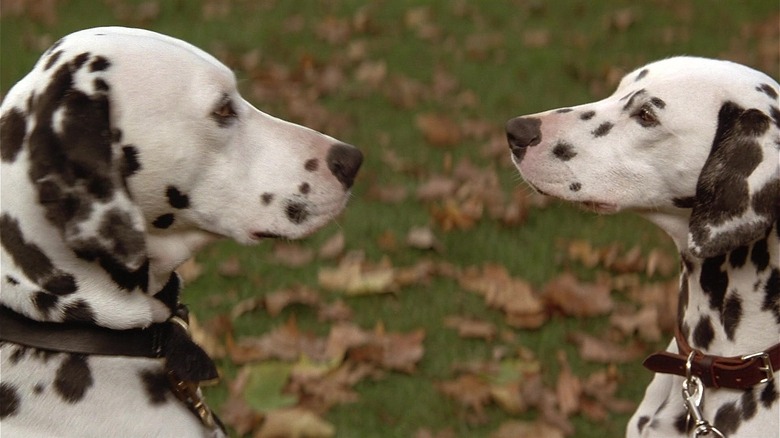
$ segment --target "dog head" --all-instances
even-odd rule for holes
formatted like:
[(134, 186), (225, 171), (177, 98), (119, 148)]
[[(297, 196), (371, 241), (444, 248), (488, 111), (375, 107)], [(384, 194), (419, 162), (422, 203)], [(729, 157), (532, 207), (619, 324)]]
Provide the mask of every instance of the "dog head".
[(780, 148), (780, 111), (778, 107), (779, 84), (762, 73), (732, 62), (690, 57), (674, 57), (649, 64), (625, 75), (614, 94), (601, 101), (510, 119), (506, 128), (513, 161), (526, 181), (542, 193), (577, 203), (604, 214), (630, 209), (644, 215), (668, 231), (682, 249), (690, 249), (694, 256), (705, 257), (722, 253), (763, 236), (777, 218), (780, 189), (778, 152)]
[[(226, 236), (242, 243), (253, 243), (267, 237), (297, 238), (309, 234), (336, 216), (344, 207), (363, 156), (357, 149), (310, 129), (271, 117), (253, 107), (238, 94), (234, 74), (216, 59), (188, 43), (149, 31), (120, 28), (95, 28), (65, 36), (44, 54), (31, 73), (11, 90), (2, 105), (2, 161), (10, 169), (2, 177), (28, 179), (34, 188), (32, 197), (18, 202), (40, 204), (48, 221), (61, 231), (64, 240), (81, 259), (96, 259), (132, 272), (145, 263), (154, 242), (168, 241), (157, 253), (170, 249), (172, 241), (200, 241), (215, 236)], [(23, 193), (10, 194), (10, 185), (3, 184), (3, 201), (23, 198)], [(9, 215), (28, 216), (9, 204)]]

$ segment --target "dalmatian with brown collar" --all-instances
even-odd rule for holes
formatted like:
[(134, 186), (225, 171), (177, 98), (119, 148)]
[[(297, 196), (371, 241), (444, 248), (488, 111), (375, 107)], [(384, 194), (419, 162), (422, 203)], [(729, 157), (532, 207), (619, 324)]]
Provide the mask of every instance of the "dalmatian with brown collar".
[(780, 249), (778, 238), (780, 199), (780, 114), (777, 82), (765, 74), (732, 62), (691, 57), (674, 57), (649, 64), (625, 75), (613, 95), (597, 102), (514, 118), (507, 122), (507, 134), (513, 161), (525, 180), (539, 192), (585, 206), (602, 214), (633, 210), (659, 226), (673, 238), (682, 259), (677, 335), (665, 352), (654, 354), (644, 364), (656, 373), (626, 431), (628, 437), (684, 437), (688, 436), (775, 437), (780, 435), (780, 409), (778, 371), (780, 364)]
[(186, 334), (186, 316), (178, 302), (179, 280), (173, 270), (207, 243), (226, 236), (247, 245), (269, 238), (299, 238), (315, 231), (339, 214), (345, 206), (363, 157), (357, 149), (310, 129), (280, 120), (257, 110), (239, 95), (233, 73), (210, 55), (185, 42), (145, 30), (110, 27), (85, 30), (64, 37), (45, 52), (31, 72), (10, 90), (0, 106), (0, 141), (2, 185), (0, 292), (0, 430), (4, 436), (35, 437), (69, 436), (111, 437), (115, 436), (164, 437), (222, 436), (224, 432), (202, 399), (196, 383), (216, 376), (214, 364)]

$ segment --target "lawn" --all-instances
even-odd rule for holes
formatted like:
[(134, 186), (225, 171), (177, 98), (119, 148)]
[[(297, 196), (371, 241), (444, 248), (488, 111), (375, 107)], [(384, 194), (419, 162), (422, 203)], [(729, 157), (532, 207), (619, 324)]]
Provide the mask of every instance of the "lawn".
[[(679, 54), (733, 59), (779, 77), (780, 6), (770, 1), (608, 1), (324, 0), (320, 1), (246, 0), (85, 0), (0, 2), (0, 95), (28, 71), (42, 51), (64, 34), (82, 28), (107, 24), (143, 27), (180, 37), (209, 51), (235, 70), (245, 97), (263, 111), (315, 128), (361, 148), (367, 157), (345, 214), (303, 242), (266, 242), (251, 248), (224, 241), (208, 248), (186, 267), (188, 282), (184, 297), (200, 325), (197, 334), (219, 358), (223, 382), (205, 390), (213, 407), (237, 430), (260, 436), (277, 413), (297, 407), (294, 419), (310, 415), (320, 437), (510, 437), (512, 427), (536, 427), (536, 436), (621, 437), (633, 403), (638, 402), (651, 375), (640, 366), (642, 358), (669, 339), (668, 301), (674, 301), (675, 251), (665, 234), (633, 215), (599, 216), (533, 195), (513, 170), (503, 136), (503, 123), (513, 116), (600, 99), (611, 93), (621, 75), (651, 60)], [(347, 343), (342, 355), (320, 357), (320, 344), (346, 342), (337, 335), (347, 332), (364, 337), (363, 342)], [(628, 328), (618, 322), (649, 313), (649, 324)], [(601, 308), (578, 294), (593, 290), (607, 303)], [(601, 357), (588, 350), (588, 340), (603, 340)], [(351, 279), (358, 284), (350, 294), (343, 283)], [(540, 308), (515, 310), (538, 301)]]

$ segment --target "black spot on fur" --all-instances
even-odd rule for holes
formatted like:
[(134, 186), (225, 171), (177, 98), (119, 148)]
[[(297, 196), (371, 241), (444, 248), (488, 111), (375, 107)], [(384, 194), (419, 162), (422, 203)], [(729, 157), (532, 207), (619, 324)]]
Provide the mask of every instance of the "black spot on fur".
[(43, 291), (39, 291), (32, 296), (32, 300), (35, 307), (44, 315), (48, 316), (51, 309), (55, 307), (59, 300), (59, 296), (48, 293)]
[(109, 91), (110, 88), (108, 84), (105, 80), (98, 78), (93, 81), (93, 82), (95, 90), (101, 92), (105, 92)]
[(103, 257), (104, 259), (115, 260), (123, 260), (144, 251), (145, 247), (145, 241), (141, 240), (127, 239), (113, 239), (111, 238), (126, 231), (126, 224), (132, 222), (127, 212), (117, 209), (112, 209), (105, 213), (102, 218), (98, 230), (99, 236), (113, 244), (110, 248), (111, 257)]
[(659, 109), (664, 109), (666, 105), (665, 101), (659, 98), (655, 97), (652, 97), (650, 101), (652, 105)]
[(85, 396), (87, 391), (94, 383), (88, 363), (86, 355), (76, 354), (69, 354), (62, 363), (56, 373), (54, 383), (54, 387), (56, 391), (66, 402), (73, 403), (77, 402)]
[(181, 280), (176, 272), (172, 272), (164, 287), (153, 296), (162, 302), (170, 309), (176, 309), (179, 303), (178, 299), (181, 287)]
[(582, 186), (581, 183), (577, 182), (570, 184), (569, 188), (570, 190), (571, 191), (576, 192), (580, 190)]
[(561, 141), (556, 144), (553, 149), (552, 152), (555, 157), (563, 161), (568, 161), (577, 155), (577, 153), (572, 145), (566, 142)]
[(89, 58), (90, 54), (89, 52), (85, 52), (78, 55), (71, 61), (71, 64), (74, 72), (78, 70), (86, 63)]
[(744, 420), (748, 420), (754, 416), (757, 412), (757, 404), (756, 399), (753, 388), (748, 388), (743, 394), (741, 398), (741, 404), (742, 416)]
[(19, 284), (19, 281), (15, 278), (9, 275), (6, 275), (5, 279), (7, 283), (11, 284), (9, 285), (14, 285), (14, 286)]
[(688, 276), (685, 272), (681, 277), (680, 285), (680, 289), (678, 295), (678, 301), (677, 322), (678, 326), (682, 326), (685, 312), (687, 310), (689, 299), (689, 291)]
[(270, 193), (263, 193), (261, 196), (261, 200), (262, 204), (267, 206), (268, 205), (273, 201), (274, 197), (274, 195)]
[(729, 283), (729, 278), (727, 273), (722, 270), (722, 265), (724, 264), (726, 256), (721, 254), (720, 256), (705, 259), (702, 265), (700, 277), (700, 283), (702, 290), (709, 298), (709, 304), (711, 308), (718, 310), (722, 308), (723, 302)]
[[(114, 187), (115, 174), (120, 168), (115, 164), (111, 145), (114, 134), (110, 121), (109, 100), (105, 92), (90, 96), (74, 87), (72, 69), (77, 68), (87, 60), (88, 54), (82, 54), (69, 64), (64, 64), (53, 73), (45, 90), (37, 97), (34, 111), (36, 123), (30, 134), (28, 143), (30, 160), (29, 177), (38, 191), (38, 201), (44, 208), (46, 217), (52, 224), (64, 232), (67, 244), (75, 251), (86, 251), (110, 257), (115, 241), (124, 239), (140, 242), (144, 241), (143, 233), (130, 223), (126, 224), (125, 230), (107, 240), (90, 239), (79, 232), (80, 222), (91, 215), (95, 198), (108, 202), (121, 187)], [(55, 111), (61, 114), (60, 129), (55, 133), (53, 120)]]
[[(717, 226), (727, 221), (738, 218), (746, 212), (751, 199), (748, 184), (748, 177), (764, 159), (761, 147), (755, 137), (756, 133), (764, 130), (768, 127), (767, 116), (756, 110), (745, 110), (730, 101), (721, 106), (718, 117), (718, 124), (710, 155), (707, 160), (697, 183), (696, 198), (690, 228), (694, 242), (703, 247), (701, 251), (705, 255), (725, 252), (756, 239), (765, 230), (760, 225), (753, 223), (740, 226), (730, 227), (729, 231), (719, 233), (716, 239), (711, 236), (708, 226)], [(762, 210), (759, 215), (770, 217), (771, 210), (777, 207), (777, 198), (780, 194), (780, 181), (775, 180), (761, 188), (761, 203), (753, 196), (752, 205)], [(726, 173), (721, 169), (730, 169)]]
[(181, 192), (176, 187), (172, 186), (168, 186), (166, 193), (169, 203), (173, 207), (177, 209), (185, 209), (190, 207), (189, 197)]
[(10, 362), (15, 365), (17, 364), (26, 357), (30, 350), (29, 348), (21, 346), (17, 346), (12, 352), (10, 356)]
[(26, 132), (27, 127), (25, 115), (19, 109), (14, 107), (0, 117), (0, 158), (5, 162), (13, 162), (22, 148)]
[(647, 69), (642, 69), (637, 75), (634, 81), (638, 81), (646, 77), (649, 72), (649, 70)]
[(132, 145), (127, 145), (122, 147), (123, 157), (122, 174), (124, 178), (131, 176), (140, 170), (141, 166), (140, 162), (138, 158), (139, 154), (137, 148)]
[(776, 127), (780, 129), (780, 109), (777, 108), (779, 107), (774, 106), (770, 106), (770, 116), (772, 119)]
[(762, 310), (771, 310), (777, 323), (780, 324), (780, 269), (774, 268), (772, 271), (764, 287), (764, 300), (762, 306)]
[(0, 383), (0, 419), (4, 419), (13, 416), (18, 412), (21, 401), (16, 388), (7, 382)]
[(308, 210), (304, 204), (296, 202), (290, 202), (287, 206), (285, 210), (286, 215), (291, 222), (297, 224), (301, 224), (308, 218), (309, 214)]
[(598, 126), (596, 130), (592, 131), (592, 135), (595, 137), (601, 137), (606, 135), (610, 132), (614, 125), (613, 123), (609, 122), (604, 122)]
[(149, 274), (149, 261), (147, 260), (136, 270), (132, 271), (127, 269), (124, 265), (116, 262), (108, 258), (101, 258), (100, 263), (101, 267), (109, 274), (115, 283), (125, 290), (132, 291), (138, 288), (145, 292), (147, 291)]
[(673, 201), (673, 205), (678, 208), (688, 209), (693, 207), (694, 203), (694, 197), (684, 197), (682, 198), (674, 198)]
[(54, 66), (60, 57), (63, 53), (63, 51), (59, 51), (52, 53), (47, 59), (46, 63), (44, 66), (44, 71), (50, 70), (49, 69), (53, 66)]
[(140, 375), (141, 380), (151, 405), (158, 405), (166, 402), (169, 392), (170, 394), (168, 377), (164, 372), (148, 371), (142, 371)]
[(643, 416), (638, 419), (637, 423), (638, 431), (641, 433), (649, 421), (650, 420), (649, 416)]
[(713, 425), (725, 435), (728, 436), (736, 432), (740, 425), (742, 420), (742, 415), (739, 408), (737, 407), (735, 402), (731, 402), (725, 404), (718, 409), (715, 415)]
[(674, 418), (674, 426), (677, 431), (681, 434), (685, 434), (689, 432), (692, 428), (693, 423), (688, 421), (689, 418), (686, 411)]
[(555, 113), (561, 113), (559, 114), (567, 113), (573, 111), (573, 109), (569, 108), (562, 108), (557, 110), (556, 109)]
[(319, 162), (318, 160), (313, 158), (308, 160), (304, 163), (304, 166), (305, 170), (312, 172), (317, 170), (319, 166)]
[(700, 348), (706, 350), (714, 339), (714, 329), (709, 316), (702, 316), (694, 329), (693, 336), (693, 342)]
[(77, 290), (75, 279), (71, 274), (65, 273), (54, 267), (51, 261), (35, 243), (26, 242), (22, 234), (18, 221), (5, 214), (0, 217), (0, 242), (13, 259), (16, 265), (20, 267), (26, 276), (48, 292), (58, 295), (69, 295)]
[(742, 245), (729, 253), (729, 261), (730, 265), (734, 268), (741, 268), (746, 262), (749, 251), (749, 246), (745, 245)]
[(95, 324), (95, 315), (90, 305), (82, 298), (71, 303), (64, 307), (64, 320), (70, 322), (82, 322), (90, 324)]
[(580, 115), (580, 119), (584, 121), (586, 121), (592, 119), (595, 115), (596, 114), (595, 111), (586, 111)]
[(765, 386), (760, 395), (761, 404), (766, 408), (770, 408), (778, 399), (778, 393), (775, 387), (774, 382), (767, 382)]
[(756, 87), (756, 90), (765, 94), (771, 98), (773, 99), (777, 99), (778, 98), (778, 94), (776, 90), (775, 90), (769, 85), (765, 83), (763, 83)]
[(727, 298), (724, 305), (722, 316), (722, 321), (726, 335), (727, 335), (728, 339), (733, 341), (736, 329), (741, 321), (743, 311), (742, 310), (742, 300), (738, 295), (733, 294)]
[(310, 193), (311, 188), (309, 184), (304, 182), (299, 187), (299, 192), (304, 195)]
[(170, 227), (174, 222), (174, 215), (171, 213), (161, 215), (155, 219), (152, 223), (153, 226), (159, 229), (166, 229)]
[(43, 393), (45, 389), (45, 385), (43, 383), (39, 383), (33, 386), (33, 393), (37, 395), (39, 395)]
[(645, 94), (646, 94), (646, 90), (645, 89), (641, 89), (632, 94), (626, 103), (623, 107), (623, 111), (629, 110), (633, 105), (636, 98)]
[(96, 56), (93, 61), (90, 65), (90, 72), (102, 71), (107, 69), (111, 64), (107, 59), (101, 56)]
[(751, 255), (751, 262), (755, 265), (757, 273), (765, 270), (769, 265), (770, 259), (770, 255), (768, 245), (768, 238), (764, 238), (755, 242), (752, 248)]

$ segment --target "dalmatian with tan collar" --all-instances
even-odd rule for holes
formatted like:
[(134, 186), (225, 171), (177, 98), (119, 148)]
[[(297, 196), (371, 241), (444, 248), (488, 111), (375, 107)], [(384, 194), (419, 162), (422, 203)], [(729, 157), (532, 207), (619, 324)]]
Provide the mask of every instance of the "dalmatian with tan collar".
[(363, 157), (357, 149), (310, 129), (280, 120), (257, 110), (239, 95), (233, 73), (210, 55), (185, 42), (145, 30), (110, 27), (85, 30), (64, 37), (45, 52), (31, 72), (10, 90), (0, 106), (0, 143), (2, 179), (0, 333), (0, 429), (5, 436), (35, 437), (186, 436), (220, 436), (224, 434), (201, 397), (196, 382), (215, 377), (216, 371), (208, 357), (186, 334), (186, 317), (178, 303), (179, 281), (173, 270), (206, 243), (226, 236), (246, 245), (277, 237), (294, 239), (310, 234), (338, 215), (345, 206)]
[(625, 432), (630, 437), (680, 437), (695, 436), (767, 437), (780, 435), (780, 406), (777, 370), (780, 364), (780, 259), (778, 232), (780, 201), (780, 114), (777, 82), (765, 74), (732, 62), (691, 57), (674, 57), (649, 64), (625, 75), (613, 95), (597, 102), (514, 118), (507, 122), (507, 134), (513, 161), (525, 180), (539, 192), (585, 206), (602, 214), (626, 210), (637, 212), (665, 230), (673, 238), (682, 258), (677, 335), (665, 351), (648, 357), (644, 365), (657, 373)]

